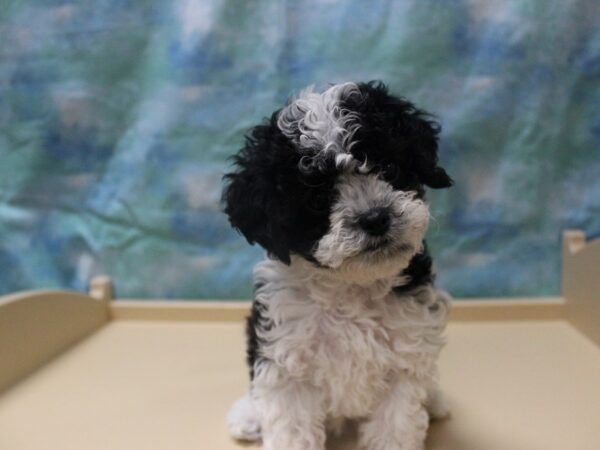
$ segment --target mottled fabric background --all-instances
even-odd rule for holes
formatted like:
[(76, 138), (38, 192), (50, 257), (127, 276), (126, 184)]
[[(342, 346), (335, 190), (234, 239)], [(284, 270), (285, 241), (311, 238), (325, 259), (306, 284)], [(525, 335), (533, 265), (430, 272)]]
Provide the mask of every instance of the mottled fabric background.
[(600, 234), (600, 2), (593, 0), (475, 0), (349, 1), (99, 0), (89, 1), (1, 0), (0, 15), (0, 292), (46, 287), (84, 289), (94, 274), (110, 274), (121, 297), (241, 299), (249, 296), (251, 267), (263, 254), (230, 229), (219, 207), (222, 174), (227, 168), (227, 157), (239, 148), (246, 130), (284, 102), (289, 94), (309, 84), (382, 79), (394, 90), (436, 114), (443, 123), (441, 159), (456, 182), (454, 189), (430, 194), (434, 217), (428, 237), (437, 263), (439, 284), (458, 296), (539, 296), (560, 294), (560, 233), (565, 227), (580, 227), (591, 235)]

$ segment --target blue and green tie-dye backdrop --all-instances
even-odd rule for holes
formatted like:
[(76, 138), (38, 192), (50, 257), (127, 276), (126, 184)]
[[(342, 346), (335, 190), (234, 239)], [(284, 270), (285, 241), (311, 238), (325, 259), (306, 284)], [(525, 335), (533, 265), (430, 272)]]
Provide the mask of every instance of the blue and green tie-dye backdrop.
[(239, 147), (246, 129), (284, 102), (289, 93), (311, 83), (380, 79), (443, 119), (444, 128), (441, 158), (457, 182), (452, 190), (431, 195), (435, 217), (429, 235), (439, 270), (439, 283), (458, 296), (551, 295), (559, 294), (559, 241), (562, 228), (579, 226), (591, 234), (600, 233), (600, 3), (595, 0), (479, 0), (345, 1), (103, 0), (85, 1), (3, 0), (0, 9), (0, 292), (37, 287), (84, 288), (93, 274), (110, 273), (121, 297), (235, 298), (248, 296), (251, 267), (263, 254), (230, 230), (219, 209), (220, 181), (228, 156)]

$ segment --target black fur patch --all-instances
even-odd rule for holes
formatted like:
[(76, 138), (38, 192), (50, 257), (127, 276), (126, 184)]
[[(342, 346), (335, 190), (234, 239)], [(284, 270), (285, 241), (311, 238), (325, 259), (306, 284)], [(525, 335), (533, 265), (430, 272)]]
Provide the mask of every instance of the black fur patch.
[[(250, 380), (253, 380), (255, 364), (260, 364), (262, 357), (260, 353), (260, 339), (257, 333), (259, 331), (268, 331), (273, 325), (263, 316), (266, 306), (255, 299), (252, 302), (251, 314), (246, 319), (247, 355), (247, 363), (249, 367), (249, 372)], [(254, 295), (263, 285), (256, 285), (254, 288)]]
[(380, 173), (396, 189), (406, 191), (410, 190), (417, 191), (422, 198), (424, 194), (423, 184), (432, 188), (444, 188), (452, 186), (452, 181), (443, 168), (439, 167), (437, 154), (440, 125), (427, 113), (417, 108), (410, 102), (403, 98), (390, 95), (385, 85), (377, 81), (357, 84), (362, 96), (352, 95), (342, 101), (341, 107), (360, 114), (361, 124), (354, 136), (355, 143), (351, 149), (352, 156), (361, 162), (367, 160), (369, 164), (374, 166), (373, 171)]
[(276, 123), (278, 111), (267, 122), (254, 128), (246, 138), (245, 147), (233, 158), (238, 171), (225, 175), (227, 183), (224, 193), (225, 211), (228, 215), (232, 226), (240, 231), (251, 244), (258, 243), (272, 255), (289, 265), (291, 252), (311, 260), (314, 245), (329, 229), (329, 214), (335, 195), (334, 187), (337, 176), (333, 160), (317, 171), (312, 167), (303, 165), (301, 152), (281, 133)]

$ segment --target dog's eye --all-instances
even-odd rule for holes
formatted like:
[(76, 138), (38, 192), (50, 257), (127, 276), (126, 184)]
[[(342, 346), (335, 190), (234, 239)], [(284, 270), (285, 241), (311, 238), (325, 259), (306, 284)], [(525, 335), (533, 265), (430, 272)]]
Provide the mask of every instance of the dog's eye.
[(390, 182), (393, 182), (397, 180), (399, 176), (399, 172), (398, 167), (394, 164), (389, 164), (385, 165), (384, 168), (383, 173), (386, 180)]

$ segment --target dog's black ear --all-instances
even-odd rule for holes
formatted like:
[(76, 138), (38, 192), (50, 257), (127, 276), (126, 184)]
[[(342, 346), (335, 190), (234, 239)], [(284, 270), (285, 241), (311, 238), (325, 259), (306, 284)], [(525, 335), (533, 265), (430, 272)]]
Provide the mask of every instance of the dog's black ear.
[(416, 110), (412, 115), (413, 125), (413, 148), (412, 148), (415, 167), (418, 176), (421, 183), (435, 189), (452, 187), (453, 181), (443, 168), (438, 165), (438, 136), (441, 128), (439, 124), (420, 111)]
[(269, 121), (252, 129), (246, 137), (245, 145), (233, 159), (236, 166), (236, 170), (223, 176), (226, 183), (223, 193), (224, 210), (232, 226), (244, 235), (250, 244), (258, 243), (271, 254), (286, 264), (290, 264), (290, 250), (286, 245), (286, 240), (281, 225), (287, 221), (284, 195), (281, 188), (282, 177), (286, 176), (286, 155), (295, 155), (294, 149), (286, 148), (291, 145), (276, 126), (277, 111)]
[(359, 88), (362, 95), (349, 98), (345, 100), (347, 108), (357, 112), (362, 116), (363, 125), (358, 131), (355, 136), (358, 142), (353, 152), (358, 154), (366, 148), (369, 153), (383, 149), (391, 145), (390, 151), (397, 154), (399, 164), (409, 166), (416, 176), (418, 183), (434, 188), (441, 188), (450, 187), (453, 183), (445, 170), (438, 165), (438, 137), (440, 130), (439, 124), (429, 115), (404, 98), (389, 94), (387, 86), (379, 81), (372, 81), (367, 83), (360, 83)]

